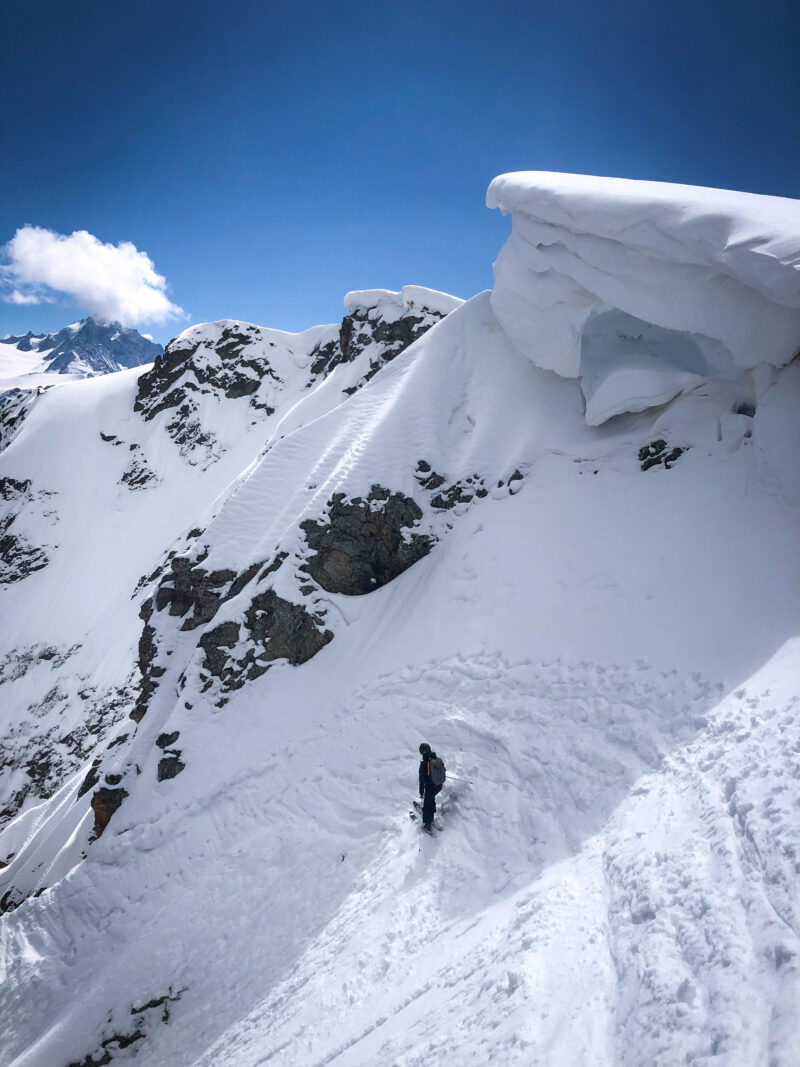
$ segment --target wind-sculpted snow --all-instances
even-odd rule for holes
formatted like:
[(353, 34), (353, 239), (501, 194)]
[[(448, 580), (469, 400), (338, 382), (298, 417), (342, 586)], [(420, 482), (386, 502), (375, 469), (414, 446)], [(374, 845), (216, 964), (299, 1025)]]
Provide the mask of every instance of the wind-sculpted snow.
[[(683, 360), (684, 395), (647, 394), (657, 409), (623, 410), (599, 430), (586, 423), (624, 398), (600, 363), (639, 342), (622, 307), (602, 307), (581, 343), (595, 360), (582, 382), (539, 367), (512, 340), (488, 293), (462, 304), (409, 288), (349, 294), (343, 324), (292, 336), (229, 321), (189, 330), (140, 386), (135, 372), (53, 388), (36, 399), (2, 456), (3, 475), (22, 485), (16, 522), (42, 534), (29, 493), (56, 492), (58, 545), (45, 567), (5, 587), (0, 617), (4, 824), (0, 829), (0, 1017), (0, 1061), (18, 1067), (105, 1062), (306, 1067), (430, 1063), (432, 1056), (469, 1064), (628, 1067), (710, 1062), (795, 1067), (799, 1028), (798, 670), (797, 363), (742, 372), (730, 360), (713, 373), (692, 361), (714, 347), (678, 328), (641, 325), (652, 360)], [(409, 818), (420, 740), (432, 743), (449, 767), (439, 834), (427, 839)], [(644, 401), (642, 365), (613, 364)], [(195, 419), (207, 442), (176, 439)], [(137, 488), (134, 462), (156, 477)]]
[(522, 171), (496, 178), (488, 189), (487, 204), (512, 215), (512, 233), (496, 262), (492, 307), (512, 340), (535, 364), (582, 380), (588, 423), (595, 426), (618, 414), (660, 405), (715, 375), (733, 376), (764, 363), (781, 367), (800, 350), (800, 209), (796, 200), (657, 183)]

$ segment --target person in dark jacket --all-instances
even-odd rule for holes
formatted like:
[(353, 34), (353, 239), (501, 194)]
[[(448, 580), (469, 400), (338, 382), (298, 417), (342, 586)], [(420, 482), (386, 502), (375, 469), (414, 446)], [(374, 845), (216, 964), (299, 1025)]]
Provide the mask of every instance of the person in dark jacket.
[(431, 832), (436, 809), (436, 796), (442, 789), (442, 785), (434, 785), (431, 779), (429, 763), (431, 758), (435, 758), (436, 754), (427, 743), (422, 743), (419, 747), (421, 758), (419, 769), (419, 794), (423, 801), (422, 813), (423, 829), (427, 832)]

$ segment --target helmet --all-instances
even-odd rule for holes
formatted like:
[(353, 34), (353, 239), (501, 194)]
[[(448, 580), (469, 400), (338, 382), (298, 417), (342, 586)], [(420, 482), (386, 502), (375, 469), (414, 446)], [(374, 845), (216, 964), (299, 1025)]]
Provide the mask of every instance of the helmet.
[(421, 743), (419, 747), (419, 751), (423, 758), (429, 756), (432, 750), (430, 746), (425, 743)]

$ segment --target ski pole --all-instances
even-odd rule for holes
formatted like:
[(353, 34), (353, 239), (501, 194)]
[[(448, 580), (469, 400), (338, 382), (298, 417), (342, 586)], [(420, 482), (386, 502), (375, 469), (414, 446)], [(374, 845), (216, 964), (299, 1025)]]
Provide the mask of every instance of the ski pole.
[(471, 784), (473, 783), (469, 780), (462, 779), (448, 773), (447, 778), (448, 781), (452, 780), (461, 782), (465, 784)]

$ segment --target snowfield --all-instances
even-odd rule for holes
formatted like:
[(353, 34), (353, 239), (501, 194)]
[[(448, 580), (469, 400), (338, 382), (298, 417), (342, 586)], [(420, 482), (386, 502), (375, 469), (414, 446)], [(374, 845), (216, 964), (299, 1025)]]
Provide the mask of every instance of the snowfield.
[[(185, 330), (152, 366), (18, 395), (0, 411), (0, 533), (3, 549), (0, 691), (0, 1062), (18, 1067), (87, 1067), (132, 1059), (147, 1066), (413, 1067), (440, 1057), (471, 1065), (797, 1067), (800, 1041), (800, 447), (800, 229), (797, 204), (766, 197), (562, 175), (515, 174), (494, 181), (488, 201), (512, 213), (512, 234), (496, 265), (496, 288), (466, 302), (416, 286), (347, 294), (344, 322), (292, 336), (230, 319)], [(429, 839), (409, 817), (421, 740), (430, 742), (449, 768), (437, 833)]]

